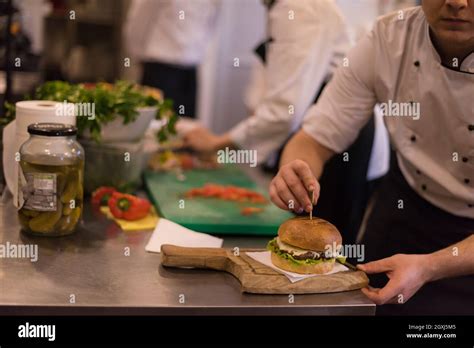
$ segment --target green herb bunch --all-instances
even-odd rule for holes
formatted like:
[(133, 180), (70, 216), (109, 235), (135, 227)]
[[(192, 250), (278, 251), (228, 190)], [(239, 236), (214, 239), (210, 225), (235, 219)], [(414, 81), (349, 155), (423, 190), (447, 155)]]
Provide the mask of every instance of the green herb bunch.
[[(157, 134), (158, 140), (161, 142), (167, 140), (169, 135), (175, 134), (175, 125), (177, 120), (177, 116), (173, 110), (173, 102), (168, 99), (164, 100), (155, 94), (149, 93), (148, 89), (127, 81), (118, 81), (114, 84), (105, 83), (89, 84), (72, 84), (62, 81), (51, 81), (45, 83), (36, 89), (32, 99), (39, 100), (49, 100), (58, 102), (81, 103), (95, 103), (95, 118), (91, 119), (84, 117), (78, 117), (77, 124), (79, 135), (88, 129), (93, 140), (100, 141), (101, 126), (106, 124), (120, 117), (123, 119), (123, 124), (125, 125), (135, 121), (139, 114), (137, 108), (144, 107), (157, 107), (156, 119), (165, 121), (164, 125)], [(14, 118), (15, 108), (13, 104), (6, 104), (6, 114), (4, 119), (9, 121)]]

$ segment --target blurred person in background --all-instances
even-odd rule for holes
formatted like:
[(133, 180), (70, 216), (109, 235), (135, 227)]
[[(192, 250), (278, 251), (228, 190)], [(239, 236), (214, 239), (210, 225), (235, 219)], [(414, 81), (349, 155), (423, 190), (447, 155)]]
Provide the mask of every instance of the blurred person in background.
[[(213, 152), (226, 147), (256, 150), (259, 164), (266, 163), (272, 169), (278, 166), (280, 150), (289, 137), (301, 126), (303, 116), (311, 105), (318, 99), (337, 66), (342, 64), (346, 52), (351, 46), (345, 20), (333, 0), (272, 0), (264, 2), (268, 9), (268, 40), (255, 50), (261, 61), (255, 69), (253, 80), (247, 91), (247, 99), (250, 103), (251, 115), (223, 135), (216, 135), (204, 127), (195, 128), (185, 134), (185, 143), (195, 150), (203, 152)], [(336, 156), (327, 166), (326, 176), (322, 179), (325, 183), (325, 189), (321, 197), (315, 214), (334, 223), (344, 235), (344, 240), (349, 242), (355, 240), (372, 187), (368, 182), (381, 177), (388, 169), (388, 141), (380, 116), (375, 127), (375, 120), (371, 119), (361, 132), (359, 137), (345, 155)]]
[(217, 19), (221, 0), (132, 0), (128, 13), (124, 31), (126, 44), (131, 57), (139, 59), (143, 66), (142, 84), (161, 89), (166, 97), (174, 101), (175, 111), (180, 115), (194, 118), (196, 111), (197, 79), (197, 70), (206, 52), (209, 43), (215, 32)]

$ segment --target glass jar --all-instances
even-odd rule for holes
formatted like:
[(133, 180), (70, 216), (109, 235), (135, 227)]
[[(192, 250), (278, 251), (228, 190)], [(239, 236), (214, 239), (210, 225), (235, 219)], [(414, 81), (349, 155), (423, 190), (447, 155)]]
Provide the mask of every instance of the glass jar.
[(28, 126), (29, 139), (20, 148), (18, 195), (19, 211), (19, 220), (23, 231), (31, 234), (45, 236), (61, 236), (73, 233), (80, 220), (83, 207), (83, 187), (84, 151), (82, 147), (76, 140), (77, 127), (58, 123), (37, 123)]

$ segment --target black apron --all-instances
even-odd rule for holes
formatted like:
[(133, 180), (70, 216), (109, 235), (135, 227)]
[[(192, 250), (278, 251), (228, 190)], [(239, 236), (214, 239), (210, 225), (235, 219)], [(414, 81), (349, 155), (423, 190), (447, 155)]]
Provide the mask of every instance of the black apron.
[[(195, 118), (196, 106), (197, 84), (197, 67), (186, 67), (160, 62), (143, 62), (143, 71), (142, 84), (148, 86), (158, 88), (162, 90), (165, 98), (170, 98), (174, 103), (174, 111), (180, 116), (185, 116)], [(180, 113), (180, 106), (184, 105), (184, 114)]]
[[(344, 161), (345, 154), (336, 155), (325, 164), (323, 175), (320, 179), (321, 189), (320, 197), (314, 211), (314, 215), (329, 221), (337, 227), (341, 233), (345, 243), (354, 244), (357, 236), (369, 198), (376, 187), (376, 183), (367, 182), (367, 175), (375, 131), (375, 122), (373, 116), (360, 132), (358, 137), (352, 145), (347, 150), (349, 161)], [(278, 170), (279, 161), (284, 147), (293, 134), (282, 145), (273, 159), (264, 166), (265, 170), (275, 174)], [(270, 38), (259, 45), (254, 51), (265, 65), (266, 61), (267, 46), (274, 41)], [(319, 90), (315, 91), (314, 104), (319, 99), (326, 85), (324, 82)], [(266, 6), (274, 6), (276, 1), (269, 1)]]
[(377, 182), (367, 182), (367, 175), (375, 131), (375, 122), (373, 116), (360, 132), (358, 137), (354, 143), (345, 151), (348, 155), (349, 161), (344, 160), (344, 153), (336, 155), (327, 162), (324, 167), (323, 173), (319, 180), (321, 189), (319, 198), (313, 214), (334, 224), (340, 230), (345, 244), (354, 244), (356, 240), (370, 196), (377, 187)]
[[(398, 163), (394, 159), (389, 173), (384, 179), (375, 197), (374, 207), (368, 220), (367, 226), (361, 243), (365, 245), (366, 262), (382, 259), (399, 253), (410, 254), (426, 254), (445, 248), (465, 239), (474, 233), (474, 219), (455, 216), (434, 206), (422, 198), (409, 186), (399, 168)], [(474, 275), (440, 280), (429, 283), (423, 287), (409, 300), (404, 304), (391, 304), (377, 307), (377, 315), (474, 315)], [(376, 287), (383, 287), (387, 281), (387, 277), (383, 274), (370, 276), (370, 285)], [(404, 209), (398, 209), (398, 202), (403, 199)]]

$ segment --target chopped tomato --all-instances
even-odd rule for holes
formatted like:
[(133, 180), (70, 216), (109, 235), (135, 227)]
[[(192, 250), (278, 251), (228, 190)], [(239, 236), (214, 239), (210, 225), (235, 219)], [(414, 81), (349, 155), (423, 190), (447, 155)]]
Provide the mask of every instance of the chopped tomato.
[(193, 158), (191, 155), (187, 154), (181, 154), (183, 155), (179, 156), (180, 165), (183, 170), (189, 170), (194, 168), (195, 167)]
[(259, 207), (245, 207), (240, 210), (241, 215), (247, 216), (257, 214), (263, 212), (264, 209)]
[(198, 197), (212, 198), (216, 198), (224, 200), (240, 202), (247, 202), (264, 204), (268, 202), (265, 197), (261, 194), (257, 192), (244, 188), (230, 185), (226, 186), (209, 183), (202, 187), (196, 188), (191, 189), (186, 192), (185, 196), (189, 198)]

